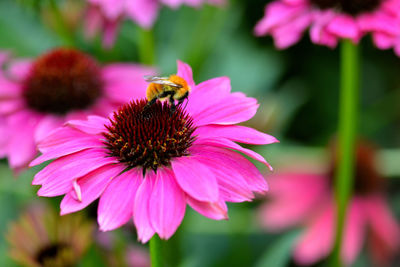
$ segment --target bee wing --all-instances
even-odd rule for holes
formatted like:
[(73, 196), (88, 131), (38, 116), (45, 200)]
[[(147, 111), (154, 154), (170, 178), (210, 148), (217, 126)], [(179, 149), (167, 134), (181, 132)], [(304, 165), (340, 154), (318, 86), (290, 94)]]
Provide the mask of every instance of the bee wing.
[(144, 78), (146, 82), (152, 82), (162, 80), (168, 80), (168, 77), (163, 77), (151, 75), (144, 75), (143, 78)]
[(149, 75), (145, 75), (144, 78), (146, 82), (154, 83), (159, 84), (166, 85), (178, 88), (180, 88), (183, 86), (174, 83), (169, 80), (168, 77), (162, 77)]

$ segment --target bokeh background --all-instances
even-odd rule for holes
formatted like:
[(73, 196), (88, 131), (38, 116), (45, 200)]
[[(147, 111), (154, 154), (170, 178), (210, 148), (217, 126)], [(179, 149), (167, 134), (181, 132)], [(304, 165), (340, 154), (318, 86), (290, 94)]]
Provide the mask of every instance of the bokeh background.
[[(327, 157), (325, 148), (336, 132), (339, 77), (339, 51), (312, 45), (306, 35), (298, 45), (284, 51), (276, 50), (270, 37), (257, 38), (253, 34), (254, 25), (263, 15), (266, 0), (230, 0), (226, 6), (221, 8), (206, 5), (197, 9), (183, 6), (176, 10), (163, 7), (154, 28), (155, 52), (155, 65), (161, 74), (170, 74), (176, 71), (176, 58), (188, 62), (193, 68), (196, 83), (218, 76), (230, 76), (234, 91), (241, 91), (258, 99), (260, 106), (258, 113), (247, 125), (276, 136), (282, 143), (256, 148), (277, 170), (300, 159), (318, 163)], [(188, 209), (183, 223), (163, 251), (169, 266), (296, 266), (291, 257), (292, 246), (302, 229), (295, 229), (279, 234), (270, 234), (259, 226), (257, 209), (265, 199), (261, 198), (251, 203), (234, 204), (229, 207), (230, 221), (212, 221)], [(379, 168), (387, 181), (388, 200), (394, 213), (400, 219), (400, 107), (400, 60), (390, 51), (376, 50), (367, 37), (362, 40), (362, 97), (360, 129), (361, 136), (374, 142), (380, 149), (378, 156)], [(11, 51), (14, 57), (35, 57), (52, 48), (65, 45), (65, 41), (59, 34), (47, 0), (0, 0), (0, 49)], [(65, 19), (74, 35), (75, 45), (101, 62), (139, 62), (142, 30), (131, 21), (124, 21), (114, 47), (108, 50), (103, 48), (100, 37), (90, 41), (85, 38), (82, 31), (85, 2), (78, 0), (58, 1)], [(38, 167), (21, 173), (18, 178), (8, 169), (6, 160), (1, 160), (0, 168), (0, 266), (19, 266), (7, 256), (9, 248), (5, 238), (9, 225), (35, 201), (47, 202), (56, 212), (61, 198), (39, 199), (36, 195), (37, 187), (32, 187), (31, 182)], [(136, 242), (134, 225), (128, 225), (104, 236), (111, 248), (107, 250), (95, 238), (78, 266), (109, 266), (113, 261), (115, 266), (123, 266), (126, 249), (132, 245), (148, 249)], [(95, 223), (96, 205), (92, 205), (80, 213)], [(364, 250), (354, 266), (372, 266)], [(109, 261), (110, 256), (120, 259)]]

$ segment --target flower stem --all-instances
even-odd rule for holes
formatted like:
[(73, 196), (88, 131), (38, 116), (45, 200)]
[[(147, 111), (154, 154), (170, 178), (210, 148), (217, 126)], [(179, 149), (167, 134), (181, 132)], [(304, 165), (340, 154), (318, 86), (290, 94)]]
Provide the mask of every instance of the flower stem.
[(332, 258), (332, 266), (337, 267), (342, 266), (341, 258), (341, 254), (346, 212), (351, 195), (353, 183), (355, 156), (355, 149), (358, 120), (359, 92), (359, 71), (360, 67), (359, 52), (359, 47), (348, 40), (344, 40), (341, 45), (341, 85), (339, 103), (339, 121), (338, 130), (339, 148), (338, 167), (335, 179), (335, 195), (337, 207), (336, 226), (336, 234)]
[(161, 267), (163, 266), (162, 261), (162, 250), (161, 252), (162, 247), (161, 240), (157, 234), (155, 234), (151, 239), (149, 244), (150, 248), (151, 267)]
[(74, 38), (71, 33), (64, 21), (63, 16), (56, 2), (56, 0), (49, 0), (49, 4), (55, 20), (55, 24), (56, 30), (60, 36), (63, 40), (64, 43), (68, 46), (74, 46)]
[(139, 54), (139, 59), (142, 64), (151, 65), (155, 64), (155, 46), (154, 39), (153, 30), (149, 30), (140, 28), (139, 31), (139, 42), (138, 46)]

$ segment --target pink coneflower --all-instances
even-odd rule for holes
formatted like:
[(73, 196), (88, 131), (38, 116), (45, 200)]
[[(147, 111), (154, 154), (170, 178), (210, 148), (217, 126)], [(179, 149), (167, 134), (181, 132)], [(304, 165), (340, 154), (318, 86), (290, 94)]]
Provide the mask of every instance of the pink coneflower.
[(24, 213), (19, 219), (11, 224), (6, 234), (9, 244), (10, 252), (10, 256), (22, 266), (31, 267), (65, 267), (76, 266), (84, 254), (91, 243), (92, 237), (93, 223), (86, 220), (81, 216), (77, 214), (61, 217), (50, 208), (43, 206), (32, 206), (28, 211)]
[(142, 27), (148, 29), (152, 27), (157, 17), (159, 10), (163, 4), (171, 8), (177, 8), (181, 5), (187, 5), (195, 7), (198, 7), (205, 3), (220, 5), (224, 4), (225, 0), (136, 0), (132, 1), (124, 0), (88, 0), (89, 5), (86, 17), (86, 33), (89, 37), (93, 37), (97, 32), (102, 31), (103, 33), (103, 42), (106, 47), (111, 47), (114, 42), (120, 22), (125, 18), (129, 18)]
[(16, 170), (26, 167), (37, 153), (36, 144), (54, 129), (60, 126), (67, 120), (78, 118), (85, 118), (89, 114), (107, 115), (117, 107), (127, 102), (134, 97), (138, 97), (138, 92), (134, 89), (145, 85), (141, 76), (153, 70), (138, 65), (128, 64), (112, 64), (102, 67), (91, 57), (76, 50), (62, 48), (51, 51), (34, 60), (22, 60), (11, 63), (8, 69), (0, 74), (0, 129), (1, 133), (0, 142), (0, 153), (7, 156), (11, 167)]
[[(163, 239), (170, 238), (182, 221), (187, 204), (202, 215), (216, 220), (227, 219), (227, 207), (225, 202), (238, 202), (249, 201), (254, 197), (253, 192), (264, 193), (267, 189), (267, 184), (258, 170), (250, 161), (236, 152), (240, 152), (270, 167), (262, 156), (235, 143), (260, 144), (269, 144), (277, 142), (276, 138), (247, 127), (234, 125), (252, 118), (258, 107), (256, 99), (247, 97), (242, 93), (231, 93), (230, 80), (225, 77), (217, 78), (195, 85), (190, 66), (178, 61), (178, 76), (186, 80), (192, 89), (186, 110), (179, 106), (173, 113), (169, 104), (158, 102), (147, 107), (147, 100), (137, 100), (123, 106), (108, 119), (92, 115), (87, 121), (77, 120), (69, 121), (66, 126), (55, 131), (39, 144), (39, 149), (43, 154), (30, 164), (36, 165), (51, 159), (56, 159), (35, 176), (33, 184), (42, 185), (37, 195), (50, 197), (66, 194), (61, 203), (61, 215), (81, 210), (99, 197), (98, 220), (101, 230), (105, 231), (114, 229), (124, 224), (132, 217), (137, 229), (138, 237), (142, 242), (146, 242), (156, 233)], [(142, 87), (143, 95), (146, 87)]]
[[(335, 168), (334, 162), (327, 173), (287, 171), (271, 176), (269, 180), (271, 189), (269, 193), (270, 199), (261, 209), (261, 222), (270, 231), (280, 231), (292, 226), (303, 225), (305, 228), (294, 247), (294, 259), (300, 264), (307, 265), (312, 264), (328, 256), (333, 248), (335, 225), (335, 204), (332, 187)], [(368, 236), (372, 258), (378, 264), (375, 266), (384, 266), (400, 246), (400, 229), (386, 202), (382, 188), (384, 182), (375, 168), (374, 149), (366, 144), (360, 144), (357, 149), (356, 171), (353, 196), (349, 204), (345, 228), (342, 250), (342, 260), (348, 265), (352, 264), (361, 250), (365, 240)]]
[(375, 43), (379, 48), (384, 49), (388, 48), (384, 41), (390, 36), (398, 36), (400, 32), (400, 25), (397, 18), (400, 7), (400, 0), (278, 0), (266, 5), (264, 18), (258, 22), (255, 28), (255, 34), (261, 36), (269, 34), (273, 36), (276, 46), (280, 49), (284, 49), (298, 42), (302, 36), (304, 31), (310, 28), (310, 35), (311, 39), (314, 43), (331, 47), (335, 47), (340, 39), (350, 39), (356, 43), (366, 34), (371, 33)]

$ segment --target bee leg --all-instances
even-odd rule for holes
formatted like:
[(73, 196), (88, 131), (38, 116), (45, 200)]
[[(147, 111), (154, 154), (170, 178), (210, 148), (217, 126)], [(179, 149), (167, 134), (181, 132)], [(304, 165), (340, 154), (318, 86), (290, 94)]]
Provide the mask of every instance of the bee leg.
[(157, 100), (156, 96), (155, 98), (154, 98), (146, 104), (146, 106), (150, 106), (154, 104)]
[(171, 95), (169, 98), (169, 101), (171, 105), (171, 115), (176, 111), (176, 107), (174, 99), (173, 99)]

